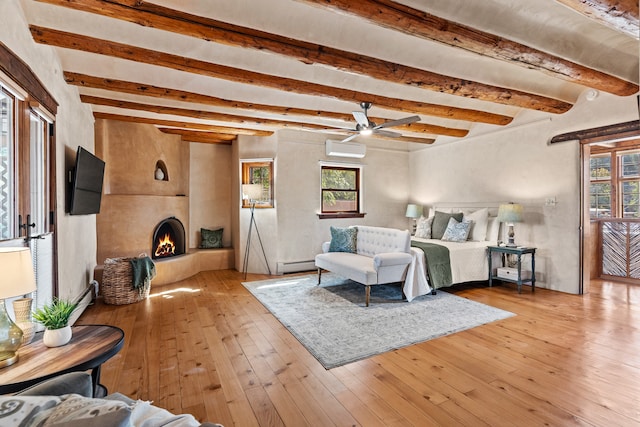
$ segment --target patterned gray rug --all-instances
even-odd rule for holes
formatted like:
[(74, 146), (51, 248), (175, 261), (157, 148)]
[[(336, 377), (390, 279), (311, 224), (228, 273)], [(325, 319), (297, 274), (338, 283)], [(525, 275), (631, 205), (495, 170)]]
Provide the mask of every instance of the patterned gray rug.
[(513, 316), (513, 313), (460, 297), (439, 290), (437, 294), (418, 297), (411, 302), (402, 301), (400, 287), (391, 285), (372, 286), (370, 307), (364, 307), (365, 287), (359, 284), (331, 273), (322, 273), (322, 286), (316, 286), (317, 274), (242, 283), (308, 350), (327, 369), (339, 366), (378, 354)]

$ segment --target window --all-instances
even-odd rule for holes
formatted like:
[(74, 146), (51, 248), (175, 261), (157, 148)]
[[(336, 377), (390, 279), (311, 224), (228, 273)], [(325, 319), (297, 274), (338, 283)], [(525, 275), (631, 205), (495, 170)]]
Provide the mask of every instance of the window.
[(592, 219), (613, 217), (618, 218), (640, 218), (640, 150), (637, 149), (639, 141), (614, 148), (594, 148), (590, 161), (590, 215)]
[[(274, 208), (273, 187), (273, 160), (267, 159), (268, 160), (242, 161), (242, 208), (250, 208), (255, 201), (255, 208)], [(252, 185), (250, 188), (248, 185)]]
[(362, 202), (361, 195), (361, 168), (358, 166), (345, 166), (321, 165), (321, 218), (353, 216), (362, 216), (361, 209)]
[(14, 237), (15, 223), (15, 211), (13, 203), (14, 197), (14, 178), (15, 134), (14, 130), (15, 122), (15, 98), (9, 93), (0, 88), (0, 240), (8, 239)]
[(640, 152), (627, 152), (620, 155), (620, 174), (619, 178), (620, 184), (620, 198), (622, 218), (640, 218), (640, 201), (639, 197), (640, 175)]
[(590, 214), (592, 218), (611, 217), (611, 154), (592, 156), (590, 160)]

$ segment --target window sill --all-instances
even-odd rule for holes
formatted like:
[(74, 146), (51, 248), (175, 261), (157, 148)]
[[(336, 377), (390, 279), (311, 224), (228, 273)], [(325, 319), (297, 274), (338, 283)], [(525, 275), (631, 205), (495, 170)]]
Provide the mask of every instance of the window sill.
[(335, 219), (356, 218), (364, 218), (366, 214), (364, 213), (320, 213), (322, 214), (318, 214), (318, 218), (321, 219)]

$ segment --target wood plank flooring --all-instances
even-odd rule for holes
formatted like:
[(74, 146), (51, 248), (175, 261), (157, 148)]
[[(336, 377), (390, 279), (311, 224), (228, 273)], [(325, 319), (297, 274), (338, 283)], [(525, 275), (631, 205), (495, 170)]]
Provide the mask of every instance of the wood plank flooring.
[[(108, 306), (99, 299), (81, 317), (78, 324), (110, 324), (126, 331), (124, 349), (102, 367), (102, 382), (111, 392), (118, 391), (133, 398), (150, 400), (174, 413), (192, 413), (198, 420), (217, 422), (230, 426), (573, 426), (640, 426), (640, 286), (606, 282), (592, 282), (590, 295), (580, 296), (539, 289), (533, 295), (527, 286), (520, 295), (513, 285), (486, 287), (461, 286), (451, 290), (457, 295), (514, 312), (517, 316), (329, 370), (327, 370), (241, 285), (243, 274), (230, 270), (204, 272), (178, 283), (153, 288), (148, 300), (127, 306)], [(268, 276), (250, 275), (248, 280), (260, 280)]]

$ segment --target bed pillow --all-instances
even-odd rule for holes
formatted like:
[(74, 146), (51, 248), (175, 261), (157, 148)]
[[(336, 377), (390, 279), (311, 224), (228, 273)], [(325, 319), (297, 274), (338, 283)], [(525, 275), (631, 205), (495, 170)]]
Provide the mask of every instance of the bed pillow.
[(223, 236), (223, 228), (212, 230), (201, 228), (201, 243), (200, 248), (204, 249), (211, 248), (223, 248), (222, 234)]
[(487, 233), (486, 240), (491, 242), (495, 244), (498, 242), (501, 222), (497, 220), (497, 216), (493, 216), (488, 218)]
[(417, 221), (415, 236), (418, 238), (431, 239), (432, 231), (432, 225), (434, 217), (425, 218), (423, 215)]
[(431, 232), (431, 239), (442, 239), (449, 222), (449, 219), (454, 218), (457, 222), (461, 222), (463, 217), (463, 213), (446, 213), (439, 211), (435, 211)]
[(355, 227), (341, 228), (330, 226), (331, 240), (329, 250), (329, 252), (341, 252), (356, 253), (357, 247), (357, 228)]
[(470, 230), (471, 222), (467, 221), (458, 222), (455, 218), (450, 218), (446, 229), (442, 237), (441, 241), (460, 242), (464, 242), (467, 240)]
[(476, 241), (485, 241), (487, 236), (488, 214), (488, 208), (483, 208), (468, 214), (464, 214), (463, 220), (471, 222), (471, 228), (469, 234), (469, 240)]

